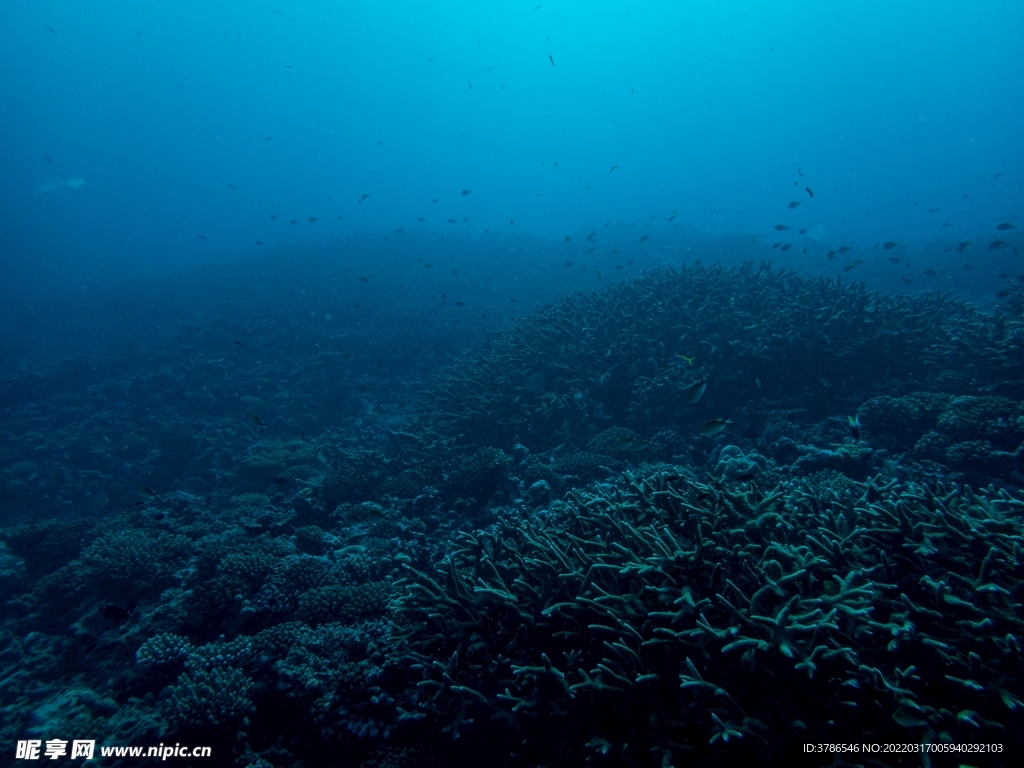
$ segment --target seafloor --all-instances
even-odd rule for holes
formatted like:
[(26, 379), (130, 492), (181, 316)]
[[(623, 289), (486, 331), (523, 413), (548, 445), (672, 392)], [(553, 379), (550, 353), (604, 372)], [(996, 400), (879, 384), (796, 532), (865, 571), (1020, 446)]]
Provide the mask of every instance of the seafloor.
[[(0, 380), (0, 743), (7, 761), (17, 739), (95, 739), (102, 744), (209, 743), (216, 758), (195, 765), (535, 766), (825, 765), (837, 755), (804, 756), (803, 744), (1001, 745), (1002, 753), (846, 754), (837, 765), (1012, 765), (1024, 752), (1024, 538), (1024, 282), (1011, 279), (997, 308), (982, 308), (936, 292), (901, 295), (749, 265), (651, 269), (531, 308), (495, 300), (484, 279), (457, 296), (428, 285), (432, 309), (380, 295), (331, 307), (326, 272), (318, 290), (289, 286), (295, 270), (283, 268), (248, 293), (211, 282), (216, 302), (193, 285), (187, 314), (171, 289), (68, 321), (94, 342), (43, 360), (29, 333), (6, 343), (14, 360)], [(130, 337), (146, 321), (160, 327), (142, 342)], [(254, 311), (269, 284), (279, 300)], [(138, 759), (96, 760), (101, 765), (140, 765)]]

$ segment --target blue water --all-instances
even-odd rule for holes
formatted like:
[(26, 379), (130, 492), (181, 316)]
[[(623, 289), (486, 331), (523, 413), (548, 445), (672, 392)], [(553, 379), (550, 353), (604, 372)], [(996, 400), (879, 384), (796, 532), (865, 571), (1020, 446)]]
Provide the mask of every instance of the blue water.
[[(918, 261), (943, 265), (942, 249), (961, 241), (990, 239), (995, 225), (1021, 214), (1022, 49), (1015, 35), (1024, 15), (1020, 3), (869, 2), (840, 7), (811, 2), (694, 4), (528, 3), (270, 3), (78, 4), (5, 4), (0, 11), (0, 138), (4, 171), (0, 190), (3, 296), (69, 290), (250, 253), (258, 239), (268, 248), (404, 228), (440, 232), (516, 232), (559, 240), (616, 221), (657, 237), (703, 239), (730, 233), (768, 238), (777, 222), (807, 228), (810, 246), (897, 241)], [(973, 266), (984, 271), (1003, 255), (982, 253)]]

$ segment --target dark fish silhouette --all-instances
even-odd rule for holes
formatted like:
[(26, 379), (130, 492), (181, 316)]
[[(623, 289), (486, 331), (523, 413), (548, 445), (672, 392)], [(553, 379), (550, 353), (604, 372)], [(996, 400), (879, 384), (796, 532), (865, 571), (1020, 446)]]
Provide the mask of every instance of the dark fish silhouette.
[(837, 253), (842, 254), (847, 253), (850, 249), (850, 247), (846, 246), (841, 246), (837, 251)]
[(567, 235), (565, 236), (564, 237), (564, 242), (567, 243), (571, 241), (573, 239), (572, 236)]
[(788, 204), (788, 208), (790, 209), (794, 209), (800, 205), (800, 202), (794, 201), (793, 201)]
[(473, 84), (470, 82), (472, 81), (467, 80), (467, 83), (470, 90), (473, 90)]
[(800, 235), (806, 234), (807, 230), (806, 228), (800, 228), (799, 233)]
[(44, 156), (47, 161), (49, 165), (53, 166), (53, 162), (51, 158), (48, 154), (49, 153), (44, 153)]
[(56, 36), (58, 34), (55, 29), (49, 26), (50, 25), (43, 24), (44, 28), (51, 33)]
[(893, 256), (888, 259), (889, 263), (897, 264), (901, 261), (899, 257)]
[(466, 196), (470, 194), (471, 190), (467, 189), (463, 189), (461, 192), (462, 197), (463, 196)]
[(837, 252), (833, 250), (830, 250), (827, 255), (828, 260), (833, 260), (836, 258), (836, 254)]
[(514, 219), (511, 219), (510, 217), (510, 225), (515, 225)]
[(648, 240), (650, 238), (646, 235), (640, 237), (640, 242), (644, 242)]
[(314, 216), (312, 216), (308, 218), (308, 222), (310, 223), (314, 223), (318, 221), (318, 217)]
[(888, 241), (883, 244), (882, 248), (885, 250), (892, 250), (900, 245), (896, 242), (892, 241)]
[(989, 249), (994, 250), (1007, 245), (1007, 242), (1003, 240), (995, 240), (989, 244)]
[(448, 218), (447, 220), (446, 218), (447, 223), (452, 224), (456, 223), (456, 220), (452, 218)]
[(805, 190), (809, 195), (812, 199), (814, 196), (814, 194), (810, 187), (805, 187)]
[(360, 197), (358, 203), (356, 204), (360, 204), (365, 200), (369, 198), (369, 197), (368, 193), (363, 193)]
[(199, 239), (203, 240), (207, 240), (207, 237), (203, 235), (197, 235), (196, 237)]
[(1006, 231), (1015, 228), (1013, 224), (1006, 222), (997, 225), (996, 229), (1000, 231)]
[(610, 173), (616, 169), (617, 169), (618, 165), (614, 165), (610, 168), (609, 173)]
[(554, 66), (553, 56), (549, 54), (549, 59), (551, 63), (551, 64), (554, 68), (555, 64)]
[(780, 246), (780, 250), (782, 251), (786, 251), (790, 249), (792, 245), (787, 243)]
[(774, 225), (774, 229), (780, 231), (784, 231), (789, 229), (789, 226), (781, 224)]
[(367, 278), (364, 276), (362, 276), (359, 278), (360, 282), (367, 283), (369, 282)]

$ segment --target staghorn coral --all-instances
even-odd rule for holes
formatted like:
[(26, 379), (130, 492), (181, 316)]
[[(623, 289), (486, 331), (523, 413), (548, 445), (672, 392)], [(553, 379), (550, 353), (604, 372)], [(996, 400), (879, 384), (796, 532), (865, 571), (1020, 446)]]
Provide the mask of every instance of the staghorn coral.
[[(921, 389), (953, 358), (960, 368), (971, 365), (978, 380), (997, 381), (1024, 376), (1024, 356), (1014, 342), (1016, 331), (1006, 323), (959, 302), (928, 293), (912, 297), (868, 293), (862, 285), (796, 277), (792, 273), (747, 265), (736, 269), (694, 267), (655, 272), (593, 292), (574, 294), (521, 320), (486, 347), (439, 374), (427, 392), (419, 414), (426, 446), (455, 434), (464, 442), (510, 448), (518, 442), (537, 452), (570, 441), (583, 446), (589, 437), (611, 427), (631, 427), (646, 432), (667, 427), (690, 435), (722, 405), (762, 401), (812, 406), (822, 413), (852, 413), (861, 402), (899, 387)], [(714, 365), (705, 396), (691, 405), (685, 391), (697, 374), (679, 364), (676, 353), (696, 357), (696, 366)], [(420, 457), (428, 452), (412, 446), (409, 451)]]
[(803, 741), (851, 739), (868, 730), (881, 740), (907, 738), (906, 731), (959, 741), (993, 735), (995, 723), (1023, 725), (1017, 683), (1024, 672), (1018, 637), (1024, 618), (1012, 596), (1024, 586), (1018, 557), (1024, 501), (995, 489), (984, 495), (954, 487), (885, 481), (790, 480), (771, 490), (740, 493), (663, 471), (641, 477), (626, 474), (617, 495), (577, 492), (544, 519), (512, 514), (487, 529), (462, 535), (435, 575), (405, 567), (391, 640), (415, 658), (432, 657), (432, 666), (422, 665), (420, 710), (444, 723), (500, 722), (504, 713), (526, 737), (526, 759), (554, 764), (577, 759), (590, 746), (605, 754), (662, 755), (697, 761), (721, 754), (754, 756), (769, 744), (781, 754)]

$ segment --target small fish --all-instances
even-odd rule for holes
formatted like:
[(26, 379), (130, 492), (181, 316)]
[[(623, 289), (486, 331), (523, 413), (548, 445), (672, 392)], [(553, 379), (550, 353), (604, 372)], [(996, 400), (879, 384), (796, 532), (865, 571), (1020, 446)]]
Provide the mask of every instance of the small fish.
[(365, 200), (369, 198), (369, 197), (368, 193), (363, 193), (360, 197), (358, 203), (356, 204), (360, 204)]
[(509, 421), (514, 424), (521, 424), (525, 421), (523, 417), (517, 414), (509, 415)]
[(367, 280), (369, 279), (364, 276), (360, 276), (359, 281), (360, 279), (360, 282), (366, 283), (370, 282)]
[(851, 250), (850, 247), (846, 246), (841, 246), (837, 251), (837, 253), (842, 254), (843, 254)]
[(993, 240), (989, 245), (989, 250), (994, 250), (1006, 246), (1007, 242), (1003, 240)]
[(888, 241), (883, 244), (882, 248), (885, 250), (892, 250), (900, 245), (896, 242), (892, 241)]
[(426, 218), (422, 217), (417, 217), (417, 221), (420, 222), (424, 222)]
[(843, 267), (843, 271), (845, 272), (849, 272), (856, 268), (856, 264), (848, 264)]
[(673, 356), (687, 362), (692, 368), (694, 357), (687, 357), (683, 355), (677, 353)]
[(687, 388), (687, 396), (690, 404), (695, 404), (701, 399), (705, 392), (708, 378), (708, 374), (704, 373), (701, 379), (691, 384)]
[(644, 242), (648, 240), (649, 238), (649, 236), (645, 235), (640, 237), (640, 242)]
[(552, 66), (554, 67), (555, 65), (553, 59), (553, 57), (550, 53), (549, 55), (549, 60)]
[(780, 251), (785, 251), (789, 250), (792, 246), (790, 246), (792, 245), (787, 243), (780, 246)]
[(901, 277), (900, 279), (902, 283), (909, 284), (911, 283), (911, 280), (906, 277)]
[(58, 34), (55, 29), (49, 26), (50, 25), (43, 24), (44, 28), (52, 34), (56, 36)]
[(250, 414), (249, 418), (255, 426), (261, 429), (265, 429), (266, 425), (258, 415), (254, 414)]
[(141, 486), (137, 489), (141, 495), (148, 498), (152, 498), (158, 496), (155, 490), (148, 486)]
[(272, 140), (272, 136), (268, 135), (264, 137), (264, 141), (268, 141)]
[(567, 235), (565, 236), (564, 237), (563, 242), (567, 243), (571, 241), (573, 239), (572, 236)]
[(461, 196), (466, 196), (470, 194), (472, 190), (466, 189), (461, 190)]
[(891, 263), (895, 264), (899, 264), (901, 260), (900, 259), (899, 257), (893, 256), (891, 257), (887, 260)]
[(798, 173), (801, 178), (805, 175), (802, 172), (801, 168), (798, 167)]
[(700, 435), (706, 437), (714, 437), (722, 432), (732, 423), (731, 419), (719, 419), (710, 420), (704, 423), (700, 429)]
[(510, 225), (514, 226), (515, 224), (514, 219), (511, 219), (510, 217)]
[(997, 225), (996, 229), (1000, 231), (1007, 231), (1016, 227), (1012, 223), (1004, 222)]
[(310, 223), (314, 223), (318, 221), (318, 217), (314, 216), (312, 216), (308, 218), (308, 222)]
[(466, 303), (460, 300), (458, 300), (454, 302), (455, 306), (460, 307), (465, 307)]
[(272, 220), (277, 218), (276, 214), (272, 214), (274, 213), (270, 214), (270, 217)]
[(836, 257), (837, 252), (834, 250), (830, 250), (827, 254), (827, 258), (830, 260), (834, 260)]
[(788, 208), (792, 210), (793, 209), (797, 208), (801, 203), (797, 201), (792, 201), (788, 204)]
[(859, 442), (860, 440), (860, 429), (861, 425), (859, 421), (859, 415), (852, 416), (848, 416), (847, 418), (850, 429), (851, 435), (853, 439)]
[(1011, 292), (1008, 290), (1004, 289), (999, 291), (995, 294), (998, 299), (1004, 299), (1010, 296)]
[(446, 219), (447, 223), (451, 224), (455, 224), (456, 222), (457, 221), (453, 218), (450, 218)]
[(468, 217), (464, 217), (462, 220), (463, 225), (469, 221), (469, 218)]
[(470, 90), (473, 90), (473, 85), (471, 81), (467, 80), (467, 83)]
[(805, 191), (809, 194), (810, 198), (814, 198), (814, 192), (809, 187), (805, 187)]
[(779, 248), (781, 244), (781, 243), (776, 242), (772, 244), (772, 248), (775, 249)]
[(936, 277), (938, 273), (933, 269), (927, 269), (921, 273), (927, 276), (932, 277)]
[(614, 165), (610, 168), (609, 173), (610, 173), (619, 167), (616, 165)]
[(425, 269), (429, 269), (433, 267), (432, 263), (428, 262), (427, 262), (423, 265)]
[(53, 166), (53, 162), (51, 158), (48, 154), (49, 153), (44, 153), (44, 156), (49, 165)]
[(573, 262), (571, 261), (565, 261), (564, 265), (562, 266), (567, 267), (571, 267), (573, 266)]
[(196, 235), (197, 239), (206, 240), (207, 240), (207, 237), (203, 235)]
[(295, 218), (289, 220), (289, 223), (293, 225), (296, 224), (297, 224), (297, 219), (293, 219)]
[(232, 342), (231, 343), (236, 345), (240, 347), (242, 347), (244, 346), (242, 342), (237, 340), (232, 340)]
[(970, 245), (970, 241), (965, 241), (960, 243), (956, 246), (956, 250), (958, 254), (962, 254), (966, 248)]

